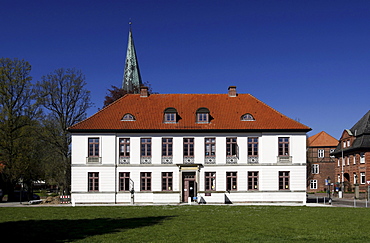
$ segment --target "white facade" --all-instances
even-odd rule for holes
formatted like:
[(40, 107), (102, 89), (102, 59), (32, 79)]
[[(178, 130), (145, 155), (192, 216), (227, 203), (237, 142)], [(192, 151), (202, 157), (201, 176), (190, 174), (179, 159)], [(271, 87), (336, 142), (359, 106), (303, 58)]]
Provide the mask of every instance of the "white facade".
[[(306, 132), (299, 132), (219, 133), (172, 133), (164, 132), (162, 133), (72, 133), (72, 200), (76, 203), (115, 203), (119, 204), (162, 203), (185, 203), (190, 200), (205, 203), (282, 202), (296, 202), (306, 204)], [(151, 138), (151, 155), (146, 163), (141, 160), (141, 138)], [(168, 157), (169, 162), (162, 162), (162, 138), (172, 138), (172, 156)], [(125, 162), (120, 160), (119, 145), (120, 138), (128, 138), (130, 143), (129, 154)], [(232, 162), (227, 156), (227, 138), (236, 138), (237, 144), (237, 155)], [(205, 138), (215, 138), (215, 155), (208, 161), (205, 155)], [(193, 157), (184, 159), (184, 138), (193, 138), (194, 144)], [(258, 138), (258, 156), (248, 156), (248, 138)], [(97, 138), (98, 144), (97, 158), (89, 160), (89, 138)], [(286, 156), (279, 156), (279, 138), (288, 138), (288, 152)], [(119, 177), (122, 172), (129, 173), (130, 183), (129, 188), (124, 191), (120, 190), (122, 182)], [(171, 172), (171, 185), (166, 191), (162, 191), (163, 179), (162, 172)], [(143, 190), (141, 172), (150, 172), (150, 190)], [(206, 188), (206, 175), (210, 171), (212, 175), (212, 185)], [(92, 183), (89, 177), (89, 173), (96, 173), (93, 190), (88, 186)], [(256, 172), (252, 183), (255, 188), (251, 189), (248, 172)], [(282, 178), (279, 172), (284, 172), (284, 178)], [(231, 171), (233, 178), (228, 178)], [(228, 189), (228, 179), (231, 184)]]

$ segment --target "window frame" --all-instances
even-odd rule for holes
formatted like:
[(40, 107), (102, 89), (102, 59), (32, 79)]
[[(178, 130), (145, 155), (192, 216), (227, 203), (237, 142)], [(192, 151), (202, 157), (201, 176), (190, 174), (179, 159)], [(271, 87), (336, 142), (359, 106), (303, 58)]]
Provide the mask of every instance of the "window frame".
[(88, 192), (98, 192), (99, 190), (99, 172), (88, 172)]
[(226, 140), (226, 156), (231, 157), (238, 157), (238, 148), (237, 137), (227, 137)]
[(312, 164), (311, 169), (311, 173), (314, 174), (319, 174), (320, 172), (319, 168), (319, 164)]
[(259, 141), (258, 137), (248, 137), (247, 144), (248, 142), (248, 156), (253, 156), (258, 157)]
[(237, 191), (237, 171), (232, 171), (234, 172), (226, 172), (226, 190), (229, 191)]
[(100, 157), (100, 138), (98, 137), (89, 137), (88, 140), (88, 157)]
[(130, 172), (119, 172), (119, 191), (129, 191), (130, 189)]
[(205, 191), (216, 191), (216, 172), (210, 172), (206, 171), (208, 172), (204, 172), (205, 180)]
[(130, 157), (130, 138), (119, 138), (119, 156), (122, 157)]
[(162, 138), (162, 158), (163, 156), (168, 157), (172, 157), (173, 155), (173, 138)]
[(216, 138), (212, 137), (207, 137), (204, 139), (205, 145), (205, 150), (204, 152), (206, 157), (212, 157), (216, 155)]
[(279, 171), (279, 190), (290, 190), (290, 171)]
[(152, 172), (140, 172), (140, 191), (151, 191), (152, 187), (152, 182), (151, 184), (152, 178)]
[(194, 157), (194, 138), (183, 138), (183, 156), (186, 157)]
[(151, 157), (152, 155), (152, 139), (150, 138), (141, 138), (140, 140), (140, 144), (141, 148), (140, 153), (141, 157)]
[(290, 138), (288, 137), (279, 137), (278, 140), (278, 155), (281, 156), (290, 156)]
[(315, 179), (311, 179), (310, 182), (310, 189), (318, 189), (318, 187), (317, 180)]
[(162, 191), (173, 191), (173, 172), (163, 172), (161, 173), (162, 175)]
[(259, 171), (249, 171), (248, 170), (247, 175), (248, 190), (252, 190), (256, 191), (259, 190)]

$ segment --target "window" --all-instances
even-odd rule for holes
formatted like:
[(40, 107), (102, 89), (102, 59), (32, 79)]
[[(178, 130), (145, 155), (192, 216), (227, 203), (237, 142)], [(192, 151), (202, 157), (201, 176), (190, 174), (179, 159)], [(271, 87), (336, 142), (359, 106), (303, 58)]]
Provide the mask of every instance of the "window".
[(120, 145), (119, 153), (120, 157), (129, 157), (130, 155), (130, 139), (128, 138), (120, 138), (119, 141), (119, 147)]
[(310, 189), (317, 189), (317, 180), (310, 180)]
[(151, 172), (141, 172), (140, 175), (140, 182), (141, 180), (140, 189), (142, 191), (151, 191)]
[(289, 156), (289, 138), (287, 138), (279, 137), (278, 140), (279, 141), (278, 148), (279, 152), (279, 156)]
[(254, 121), (255, 120), (253, 116), (251, 114), (247, 113), (248, 114), (244, 114), (241, 118), (242, 121)]
[(199, 123), (209, 123), (210, 121), (210, 117), (209, 113), (210, 113), (208, 109), (206, 108), (199, 108), (196, 112), (196, 122)]
[(250, 137), (252, 138), (248, 138), (248, 156), (258, 156), (258, 137)]
[(226, 190), (228, 191), (237, 190), (237, 172), (227, 172), (226, 175), (226, 182), (227, 182), (226, 186)]
[(360, 182), (361, 184), (365, 184), (366, 182), (365, 172), (360, 172)]
[(171, 107), (172, 108), (169, 108), (165, 109), (164, 114), (164, 123), (176, 123), (177, 121), (177, 111), (176, 109)]
[(318, 152), (318, 158), (324, 158), (324, 149), (319, 149)]
[(365, 163), (365, 154), (364, 153), (360, 153), (360, 163)]
[(99, 157), (99, 138), (89, 138), (88, 140), (89, 146), (88, 144), (89, 149), (88, 153), (89, 157)]
[(357, 174), (355, 173), (353, 173), (354, 183), (355, 184), (359, 183), (358, 182)]
[(350, 147), (350, 140), (347, 140), (347, 147)]
[(215, 138), (205, 138), (205, 156), (215, 156)]
[(184, 145), (183, 143), (184, 154), (182, 155), (189, 157), (193, 157), (194, 155), (194, 138), (184, 138), (183, 141)]
[(135, 121), (135, 118), (132, 114), (128, 113), (124, 115), (122, 119), (122, 121)]
[(256, 171), (249, 171), (248, 174), (248, 190), (258, 190), (258, 172)]
[[(334, 149), (330, 149), (330, 154), (334, 152), (336, 150)], [(330, 155), (331, 159), (332, 158), (336, 157), (334, 155)]]
[(226, 155), (229, 156), (237, 156), (237, 138), (233, 137), (235, 138), (226, 138)]
[(172, 180), (173, 182), (173, 173), (171, 172), (162, 172), (162, 191), (172, 191), (173, 189)]
[(119, 191), (128, 191), (130, 190), (129, 185), (130, 187), (130, 173), (128, 172), (120, 172), (119, 175)]
[(141, 138), (141, 156), (144, 157), (151, 157), (151, 138)]
[(91, 192), (95, 191), (99, 191), (99, 173), (97, 172), (89, 172), (88, 175), (88, 191)]
[(216, 183), (215, 185), (216, 181), (216, 172), (205, 172), (205, 191), (215, 191), (216, 189)]
[(319, 164), (313, 164), (312, 167), (312, 171), (311, 169), (312, 173), (313, 174), (319, 174)]
[(290, 172), (288, 171), (279, 171), (279, 190), (289, 190), (289, 176)]
[(173, 139), (171, 138), (162, 138), (162, 156), (172, 156), (173, 143)]

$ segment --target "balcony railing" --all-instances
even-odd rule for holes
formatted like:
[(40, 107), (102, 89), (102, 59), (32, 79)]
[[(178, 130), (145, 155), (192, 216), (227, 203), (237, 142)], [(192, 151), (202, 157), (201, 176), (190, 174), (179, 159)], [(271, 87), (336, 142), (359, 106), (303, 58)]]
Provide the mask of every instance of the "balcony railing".
[(215, 164), (216, 162), (216, 157), (214, 156), (205, 156), (205, 164)]
[(147, 156), (142, 156), (140, 162), (140, 164), (151, 164), (151, 157)]
[(258, 156), (249, 156), (248, 159), (248, 164), (259, 164), (259, 160)]
[(184, 156), (183, 159), (183, 163), (186, 164), (193, 164), (194, 162), (194, 157), (190, 156)]
[(226, 159), (226, 164), (237, 164), (238, 160), (239, 159), (235, 156), (227, 156)]
[(287, 164), (292, 163), (292, 156), (289, 156), (286, 155), (282, 156), (277, 156), (277, 162), (280, 163)]
[(126, 156), (120, 156), (119, 160), (119, 164), (130, 164), (130, 157)]
[(87, 157), (86, 160), (87, 163), (94, 164), (100, 164), (101, 162), (101, 157)]
[(162, 156), (162, 164), (172, 164), (173, 162), (173, 157), (171, 156)]

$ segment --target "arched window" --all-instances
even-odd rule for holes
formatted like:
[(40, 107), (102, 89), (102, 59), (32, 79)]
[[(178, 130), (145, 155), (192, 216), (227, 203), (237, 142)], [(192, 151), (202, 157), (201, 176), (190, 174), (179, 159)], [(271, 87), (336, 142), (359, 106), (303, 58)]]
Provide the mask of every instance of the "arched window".
[(136, 120), (134, 116), (132, 114), (128, 113), (123, 116), (122, 121), (135, 121)]
[(248, 113), (243, 115), (242, 114), (241, 120), (244, 121), (255, 121), (254, 117), (250, 114)]
[(164, 123), (176, 123), (178, 120), (177, 110), (175, 108), (171, 107), (164, 109)]
[(199, 123), (209, 123), (211, 119), (210, 118), (210, 112), (207, 108), (203, 107), (201, 108), (199, 108), (196, 112), (196, 122)]

